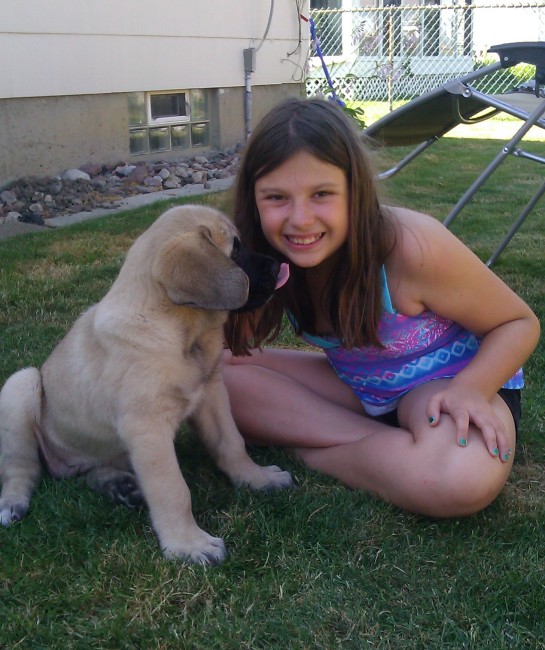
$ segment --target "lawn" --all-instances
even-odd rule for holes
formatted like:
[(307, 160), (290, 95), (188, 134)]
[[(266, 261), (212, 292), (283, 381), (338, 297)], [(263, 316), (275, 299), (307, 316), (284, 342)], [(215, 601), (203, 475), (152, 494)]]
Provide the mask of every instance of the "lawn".
[[(485, 649), (545, 649), (545, 565), (544, 401), (545, 353), (542, 342), (526, 367), (523, 419), (512, 478), (497, 500), (483, 512), (468, 519), (439, 521), (408, 514), (306, 469), (281, 450), (251, 451), (258, 463), (277, 463), (294, 474), (298, 490), (261, 495), (232, 487), (216, 469), (191, 432), (183, 430), (176, 447), (180, 464), (191, 490), (196, 520), (211, 533), (225, 538), (230, 553), (225, 563), (215, 569), (190, 566), (162, 559), (145, 512), (136, 513), (114, 505), (85, 488), (79, 479), (57, 482), (45, 477), (38, 486), (27, 519), (0, 532), (0, 648), (201, 649)], [(0, 243), (0, 384), (19, 367), (41, 364), (79, 313), (108, 290), (133, 239), (165, 209), (165, 203), (50, 232), (22, 236)], [(429, 212), (440, 220), (501, 144), (497, 140), (473, 140), (463, 134), (443, 141), (383, 187), (386, 200)], [(540, 167), (515, 159), (506, 163), (454, 223), (455, 232), (485, 260), (540, 177)], [(544, 287), (545, 213), (541, 203), (493, 269), (527, 301), (545, 323)], [(216, 194), (196, 199), (229, 210), (228, 195)], [(297, 345), (289, 331), (280, 339), (283, 345)], [(385, 152), (376, 165), (386, 165), (396, 152)]]

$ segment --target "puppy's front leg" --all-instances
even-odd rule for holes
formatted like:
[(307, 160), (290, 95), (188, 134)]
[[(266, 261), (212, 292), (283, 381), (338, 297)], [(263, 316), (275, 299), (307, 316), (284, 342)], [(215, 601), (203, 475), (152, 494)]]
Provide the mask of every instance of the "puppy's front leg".
[(227, 474), (235, 485), (246, 485), (255, 489), (275, 489), (286, 488), (295, 486), (290, 473), (275, 466), (264, 467), (257, 464), (248, 456), (243, 438), (237, 428), (232, 415), (227, 391), (223, 382), (220, 370), (216, 372), (207, 386), (206, 395), (197, 411), (192, 417), (192, 421), (201, 438), (220, 469)]
[(123, 422), (122, 429), (125, 433), (124, 437), (127, 443), (130, 458), (143, 494), (149, 508), (151, 521), (164, 555), (168, 559), (178, 558), (189, 562), (210, 565), (219, 564), (226, 556), (226, 550), (222, 539), (210, 535), (197, 526), (191, 510), (191, 496), (178, 464), (173, 443), (174, 433), (166, 430), (158, 431), (158, 422), (132, 421)]

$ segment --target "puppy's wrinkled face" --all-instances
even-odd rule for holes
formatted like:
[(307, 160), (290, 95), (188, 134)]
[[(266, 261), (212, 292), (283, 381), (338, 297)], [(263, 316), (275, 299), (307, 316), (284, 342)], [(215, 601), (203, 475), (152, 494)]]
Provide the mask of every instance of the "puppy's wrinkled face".
[(249, 280), (248, 297), (244, 305), (231, 311), (238, 313), (253, 310), (264, 305), (272, 296), (277, 287), (281, 265), (271, 257), (256, 253), (252, 251), (242, 243), (234, 226), (230, 220), (225, 219), (217, 223), (215, 228), (210, 228), (210, 239), (245, 273)]
[(177, 305), (210, 310), (251, 311), (265, 304), (281, 284), (278, 280), (280, 271), (282, 279), (287, 277), (287, 264), (281, 265), (273, 258), (252, 252), (242, 244), (234, 225), (222, 212), (202, 206), (181, 206), (165, 212), (150, 230), (157, 229), (163, 242), (156, 251), (156, 256), (152, 268), (152, 276), (163, 288), (172, 302)]
[(267, 256), (255, 253), (251, 251), (235, 236), (230, 258), (242, 269), (249, 279), (249, 289), (247, 302), (241, 307), (233, 311), (239, 313), (245, 311), (250, 311), (264, 305), (270, 299), (277, 285), (280, 268), (280, 264), (275, 260)]

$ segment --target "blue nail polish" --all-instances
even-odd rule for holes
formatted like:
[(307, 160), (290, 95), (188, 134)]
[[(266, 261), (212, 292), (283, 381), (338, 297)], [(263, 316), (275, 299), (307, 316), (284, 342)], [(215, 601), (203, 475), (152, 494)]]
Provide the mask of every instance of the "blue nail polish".
[(460, 446), (465, 446), (467, 445), (467, 441), (466, 438), (460, 438), (459, 442)]
[(429, 416), (428, 419), (430, 424), (433, 424), (435, 421), (435, 417), (431, 416)]
[(494, 456), (498, 456), (499, 452), (497, 448), (494, 448), (492, 451), (492, 452)]
[(507, 453), (503, 455), (503, 460), (505, 461), (509, 460), (509, 454)]

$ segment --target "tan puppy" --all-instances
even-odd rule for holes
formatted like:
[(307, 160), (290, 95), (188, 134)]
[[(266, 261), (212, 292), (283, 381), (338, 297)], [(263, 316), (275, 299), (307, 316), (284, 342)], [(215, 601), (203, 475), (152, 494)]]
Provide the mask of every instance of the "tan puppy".
[(276, 287), (280, 266), (275, 260), (243, 250), (232, 222), (215, 210), (200, 206), (186, 206), (169, 209), (134, 243), (114, 284), (104, 299), (81, 316), (40, 369), (26, 368), (9, 377), (0, 394), (0, 477), (3, 483), (0, 498), (0, 523), (7, 526), (23, 517), (28, 511), (31, 494), (41, 471), (41, 460), (51, 475), (58, 478), (86, 474), (88, 485), (131, 508), (146, 502), (164, 556), (204, 564), (218, 564), (226, 555), (224, 542), (200, 529), (193, 518), (189, 491), (177, 463), (173, 441), (180, 424), (189, 417), (217, 464), (235, 484), (260, 489), (291, 487), (291, 475), (274, 466), (262, 468), (251, 460), (231, 415), (227, 394), (222, 379), (223, 326), (228, 310), (258, 307), (268, 299)]

